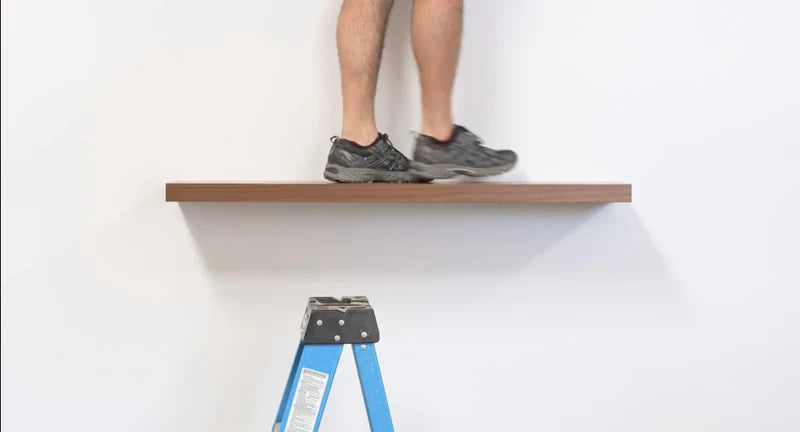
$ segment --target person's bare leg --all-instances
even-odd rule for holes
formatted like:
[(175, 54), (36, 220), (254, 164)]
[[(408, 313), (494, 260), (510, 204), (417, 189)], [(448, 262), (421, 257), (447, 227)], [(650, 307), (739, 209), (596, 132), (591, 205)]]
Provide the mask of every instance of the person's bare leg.
[(422, 133), (440, 140), (449, 140), (453, 130), (451, 107), (452, 92), (459, 58), (463, 25), (463, 0), (415, 0), (412, 21), (412, 39), (414, 52), (419, 71), (422, 94), (422, 106), (423, 118)]
[(367, 146), (376, 139), (378, 132), (376, 125), (374, 111), (375, 95), (387, 20), (392, 4), (392, 0), (344, 0), (339, 17), (337, 29), (337, 41), (340, 63), (343, 100), (343, 119), (342, 138)]

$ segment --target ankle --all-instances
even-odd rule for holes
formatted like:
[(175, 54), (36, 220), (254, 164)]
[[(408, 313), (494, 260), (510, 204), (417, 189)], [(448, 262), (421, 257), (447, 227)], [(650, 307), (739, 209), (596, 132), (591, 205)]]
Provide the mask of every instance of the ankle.
[(343, 129), (341, 137), (345, 139), (353, 142), (361, 146), (368, 146), (374, 142), (378, 136), (378, 132), (376, 128), (368, 128), (366, 129)]
[(433, 125), (423, 125), (422, 134), (427, 136), (432, 137), (439, 141), (447, 141), (451, 139), (453, 135), (454, 125), (450, 122)]

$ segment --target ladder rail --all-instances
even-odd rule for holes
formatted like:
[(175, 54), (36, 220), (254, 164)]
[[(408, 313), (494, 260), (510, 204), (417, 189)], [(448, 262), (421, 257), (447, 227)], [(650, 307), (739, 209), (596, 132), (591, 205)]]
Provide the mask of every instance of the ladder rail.
[(394, 432), (394, 430), (384, 385), (380, 369), (374, 344), (366, 344), (358, 345), (354, 344), (352, 347), (362, 391), (370, 426), (371, 432)]
[(298, 353), (297, 367), (292, 375), (287, 401), (278, 414), (273, 430), (279, 432), (318, 432), (319, 427), (344, 345), (331, 344), (321, 345), (307, 345), (302, 343)]

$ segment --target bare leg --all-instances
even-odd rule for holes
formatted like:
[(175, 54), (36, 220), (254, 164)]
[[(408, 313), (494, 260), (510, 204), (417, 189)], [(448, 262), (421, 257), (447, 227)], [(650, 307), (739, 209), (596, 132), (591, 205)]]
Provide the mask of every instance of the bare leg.
[(415, 0), (412, 21), (412, 42), (419, 71), (422, 93), (422, 104), (423, 118), (422, 133), (440, 140), (450, 139), (453, 128), (451, 106), (451, 99), (460, 50), (463, 25), (463, 0)]
[(378, 133), (375, 120), (374, 105), (377, 81), (387, 20), (392, 4), (392, 0), (344, 0), (340, 13), (337, 29), (337, 43), (340, 61), (343, 101), (343, 122), (342, 137), (363, 145), (370, 145), (376, 138)]

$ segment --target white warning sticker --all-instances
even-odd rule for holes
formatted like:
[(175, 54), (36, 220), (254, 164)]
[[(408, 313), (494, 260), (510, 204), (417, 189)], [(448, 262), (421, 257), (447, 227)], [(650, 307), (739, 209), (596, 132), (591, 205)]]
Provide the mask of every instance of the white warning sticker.
[(329, 375), (325, 373), (305, 368), (303, 368), (301, 374), (289, 413), (287, 425), (285, 432), (313, 432), (319, 414), (322, 401), (329, 379)]

